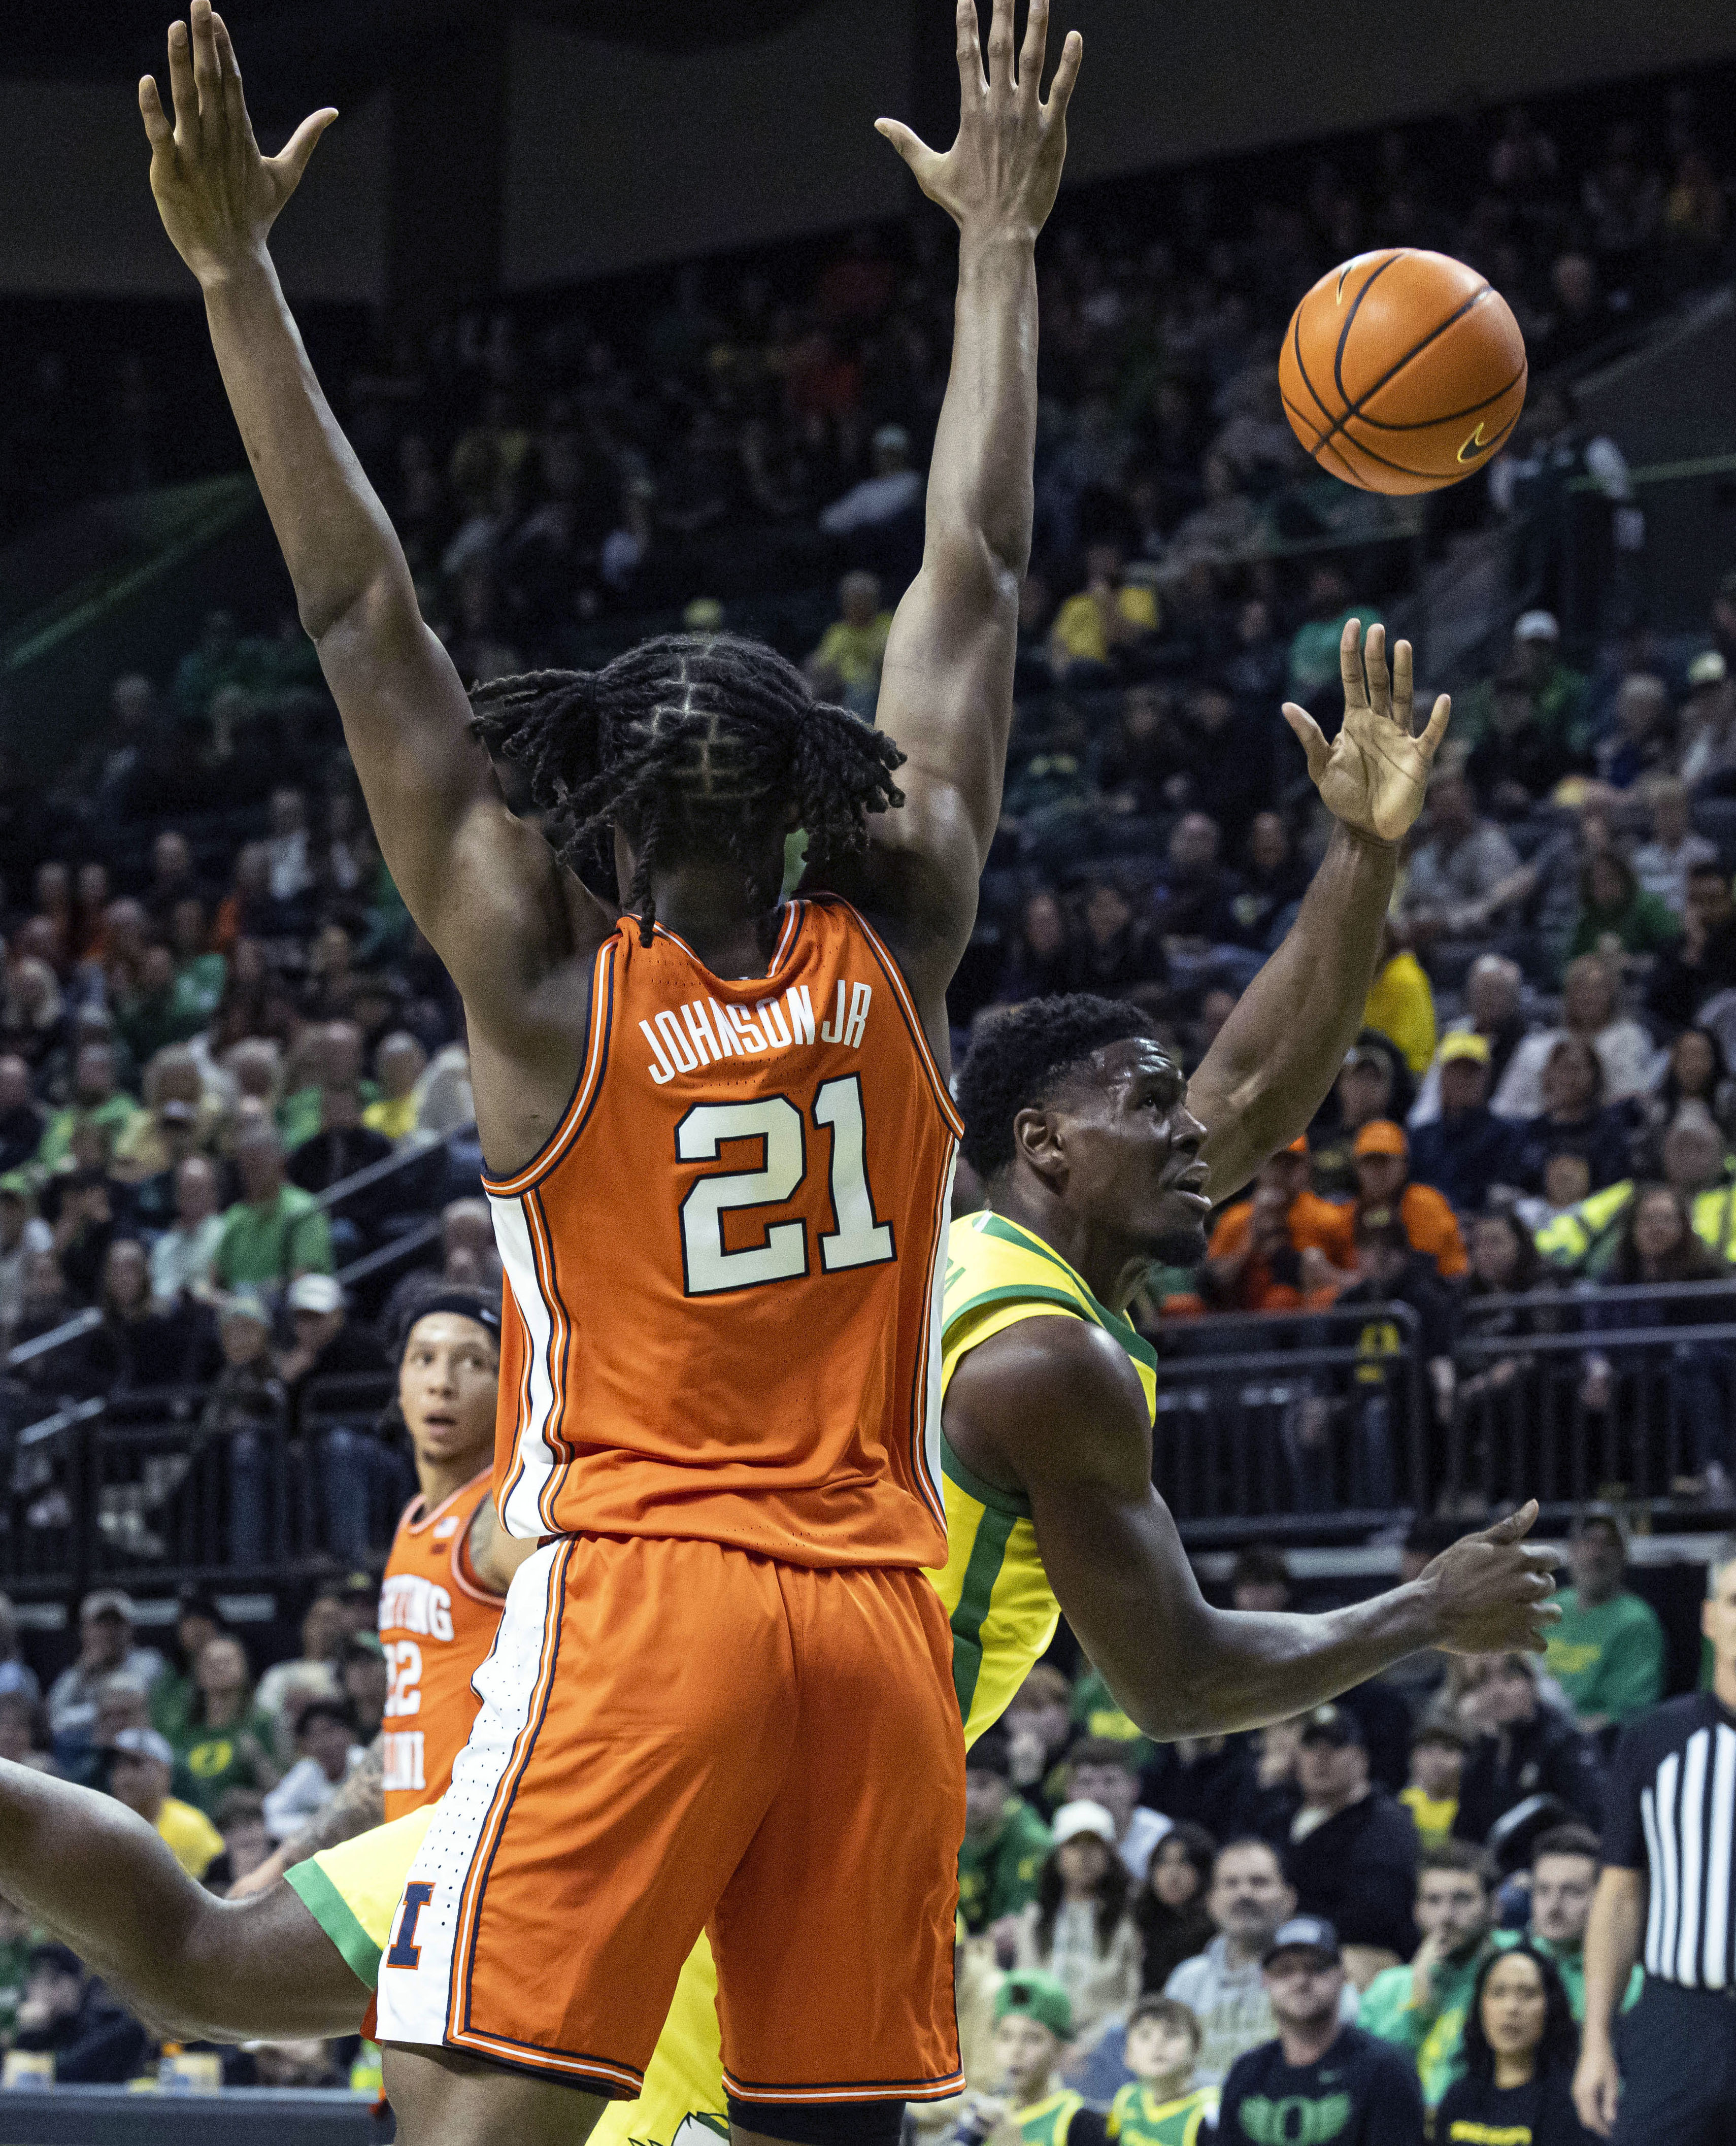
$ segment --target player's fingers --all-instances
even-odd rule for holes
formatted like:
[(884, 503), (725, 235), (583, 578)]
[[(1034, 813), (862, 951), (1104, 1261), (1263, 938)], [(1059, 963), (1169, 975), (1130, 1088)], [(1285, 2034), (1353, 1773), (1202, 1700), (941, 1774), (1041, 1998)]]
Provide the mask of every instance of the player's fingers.
[(192, 0), (190, 13), (194, 80), (197, 95), (202, 135), (215, 138), (224, 131), (221, 78), (209, 0)]
[(1317, 777), (1329, 756), (1329, 748), (1317, 723), (1306, 711), (1295, 703), (1285, 702), (1280, 711), (1304, 751), (1310, 778)]
[(1364, 669), (1371, 706), (1377, 714), (1389, 718), (1393, 713), (1392, 681), (1386, 659), (1385, 626), (1377, 621), (1368, 628), (1364, 653)]
[(1411, 643), (1402, 638), (1393, 646), (1389, 656), (1392, 681), (1392, 710), (1394, 720), (1408, 736), (1411, 733), (1414, 704), (1414, 654)]
[(988, 77), (990, 88), (1010, 88), (1013, 82), (1014, 22), (1013, 0), (993, 0), (990, 32), (987, 44)]
[(1340, 671), (1346, 708), (1366, 709), (1369, 704), (1361, 649), (1362, 630), (1360, 620), (1352, 617), (1346, 621), (1340, 640)]
[(297, 185), (321, 135), (339, 116), (334, 107), (325, 107), (304, 119), (279, 155), (267, 161), (269, 167), (290, 192)]
[(875, 122), (875, 131), (886, 139), (920, 181), (925, 172), (938, 160), (936, 153), (907, 126), (895, 119), (882, 117)]
[(1050, 88), (1047, 107), (1055, 119), (1064, 119), (1082, 62), (1083, 38), (1080, 32), (1074, 31), (1066, 35)]
[(958, 0), (955, 10), (956, 53), (962, 90), (980, 93), (988, 87), (984, 68), (980, 27), (975, 0)]
[(172, 127), (162, 108), (156, 82), (152, 77), (147, 75), (141, 78), (138, 88), (139, 104), (146, 132), (154, 155), (169, 147), (172, 142)]
[(1019, 61), (1019, 87), (1028, 100), (1035, 100), (1040, 93), (1042, 71), (1045, 63), (1050, 0), (1030, 0), (1026, 32)]
[(197, 147), (199, 138), (198, 98), (194, 82), (191, 42), (186, 22), (177, 20), (170, 25), (167, 35), (168, 67), (173, 110), (174, 135), (177, 144), (184, 149)]
[(1444, 694), (1438, 696), (1428, 722), (1419, 742), (1426, 758), (1432, 760), (1446, 733), (1451, 713), (1450, 696)]
[(213, 14), (212, 24), (226, 124), (232, 140), (245, 143), (251, 136), (237, 63), (227, 29), (220, 16)]
[(1514, 1543), (1523, 1539), (1534, 1523), (1539, 1511), (1537, 1501), (1534, 1499), (1483, 1530), (1476, 1539), (1496, 1544)]

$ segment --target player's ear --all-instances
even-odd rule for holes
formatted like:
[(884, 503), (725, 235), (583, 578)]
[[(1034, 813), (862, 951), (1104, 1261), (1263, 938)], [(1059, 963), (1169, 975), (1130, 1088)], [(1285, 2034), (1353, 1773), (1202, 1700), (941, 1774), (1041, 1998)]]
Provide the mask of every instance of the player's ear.
[(1060, 1122), (1054, 1114), (1042, 1107), (1032, 1106), (1016, 1113), (1012, 1125), (1015, 1155), (1053, 1185), (1065, 1177), (1066, 1162), (1065, 1140)]

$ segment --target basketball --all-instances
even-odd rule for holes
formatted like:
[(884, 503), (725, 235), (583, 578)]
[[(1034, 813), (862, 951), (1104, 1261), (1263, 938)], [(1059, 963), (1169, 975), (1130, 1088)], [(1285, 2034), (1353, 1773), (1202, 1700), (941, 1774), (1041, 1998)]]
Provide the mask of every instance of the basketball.
[(1280, 361), (1280, 387), (1290, 424), (1319, 467), (1359, 488), (1389, 495), (1419, 494), (1459, 482), (1492, 458), (1519, 418), (1527, 392), (1527, 361), (1523, 337), (1511, 309), (1478, 271), (1440, 253), (1403, 247), (1356, 256), (1321, 277), (1301, 299), (1286, 329)]

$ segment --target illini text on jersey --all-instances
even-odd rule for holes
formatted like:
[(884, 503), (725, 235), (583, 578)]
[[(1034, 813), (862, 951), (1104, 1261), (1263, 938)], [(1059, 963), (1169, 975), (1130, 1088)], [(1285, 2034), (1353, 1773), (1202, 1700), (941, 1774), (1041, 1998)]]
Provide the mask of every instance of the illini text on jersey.
[[(654, 1057), (646, 1071), (658, 1086), (729, 1057), (769, 1054), (816, 1042), (816, 1022), (809, 989), (804, 985), (751, 1006), (721, 1006), (714, 998), (694, 999), (676, 1011), (666, 1009), (639, 1024)], [(816, 1027), (819, 1041), (856, 1050), (861, 1045), (873, 992), (869, 984), (838, 980), (833, 1007)]]

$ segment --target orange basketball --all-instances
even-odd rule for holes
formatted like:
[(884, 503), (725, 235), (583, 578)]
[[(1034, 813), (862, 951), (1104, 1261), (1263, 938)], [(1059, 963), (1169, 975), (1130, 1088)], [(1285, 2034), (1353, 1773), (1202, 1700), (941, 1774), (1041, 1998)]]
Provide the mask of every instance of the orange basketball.
[(1291, 428), (1322, 469), (1359, 488), (1390, 495), (1419, 494), (1458, 482), (1484, 463), (1505, 440), (1524, 406), (1528, 364), (1521, 332), (1509, 306), (1476, 270), (1439, 253), (1403, 247), (1358, 255), (1321, 278), (1304, 297), (1290, 322), (1279, 360), (1281, 391)]

